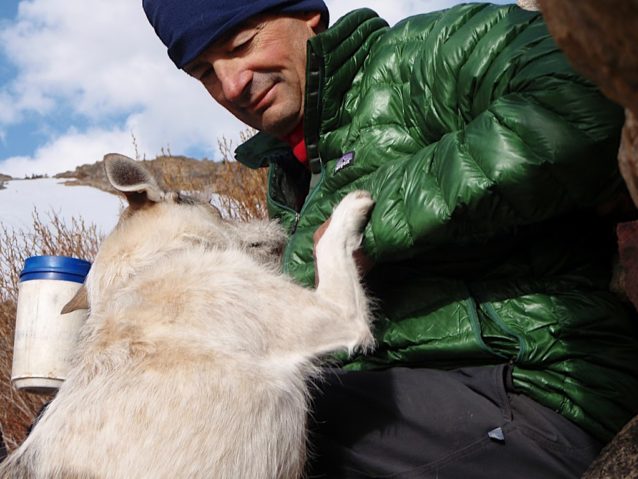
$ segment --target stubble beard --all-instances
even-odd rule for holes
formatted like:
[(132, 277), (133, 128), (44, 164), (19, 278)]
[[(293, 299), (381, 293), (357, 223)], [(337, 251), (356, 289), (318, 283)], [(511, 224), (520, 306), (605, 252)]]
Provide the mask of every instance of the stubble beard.
[(290, 133), (296, 126), (301, 118), (303, 110), (303, 98), (296, 98), (300, 96), (290, 86), (282, 75), (278, 73), (259, 73), (254, 76), (250, 86), (242, 97), (242, 101), (248, 103), (253, 99), (267, 91), (268, 92), (277, 85), (280, 91), (275, 92), (276, 96), (274, 102), (266, 107), (263, 112), (255, 112), (251, 110), (246, 110), (247, 116), (256, 118), (253, 127), (277, 137), (282, 137)]

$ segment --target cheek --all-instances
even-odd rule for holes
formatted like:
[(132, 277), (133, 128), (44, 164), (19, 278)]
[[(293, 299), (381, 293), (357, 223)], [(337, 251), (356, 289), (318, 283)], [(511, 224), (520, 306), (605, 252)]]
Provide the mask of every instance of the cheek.
[(215, 102), (231, 113), (242, 121), (246, 122), (242, 111), (235, 106), (233, 102), (227, 101), (220, 86), (211, 84), (204, 84), (204, 87)]
[(253, 64), (254, 71), (267, 71), (280, 72), (289, 77), (297, 77), (301, 74), (305, 75), (306, 64), (305, 43), (302, 52), (297, 52), (294, 41), (290, 44), (281, 44), (279, 40), (267, 46), (267, 48), (261, 50), (259, 56), (254, 59), (259, 65)]

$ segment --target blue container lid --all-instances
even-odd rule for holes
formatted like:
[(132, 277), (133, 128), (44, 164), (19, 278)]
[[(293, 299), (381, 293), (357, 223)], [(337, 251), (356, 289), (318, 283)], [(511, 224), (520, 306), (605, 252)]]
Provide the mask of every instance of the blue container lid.
[(90, 262), (80, 259), (63, 256), (34, 256), (26, 259), (24, 268), (20, 275), (20, 282), (26, 281), (44, 279), (70, 281), (79, 283), (83, 283), (86, 276), (91, 266)]

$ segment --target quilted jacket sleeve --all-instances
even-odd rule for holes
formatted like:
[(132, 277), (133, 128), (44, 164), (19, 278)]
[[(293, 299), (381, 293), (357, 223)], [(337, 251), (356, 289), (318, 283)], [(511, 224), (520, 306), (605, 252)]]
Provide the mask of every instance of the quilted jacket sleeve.
[[(381, 165), (369, 175), (366, 187), (372, 191), (377, 203), (364, 239), (367, 253), (377, 261), (393, 260), (427, 252), (441, 245), (481, 242), (520, 226), (540, 222), (576, 209), (592, 207), (620, 183), (615, 160), (623, 111), (603, 97), (596, 88), (573, 71), (548, 34), (541, 17), (514, 7), (505, 8), (467, 5), (438, 14), (434, 22), (429, 15), (419, 24), (419, 17), (394, 28), (385, 48), (401, 47), (403, 57), (412, 55), (411, 70), (403, 88), (405, 127), (417, 147), (409, 153)], [(379, 67), (377, 77), (370, 75), (370, 86), (385, 72)]]

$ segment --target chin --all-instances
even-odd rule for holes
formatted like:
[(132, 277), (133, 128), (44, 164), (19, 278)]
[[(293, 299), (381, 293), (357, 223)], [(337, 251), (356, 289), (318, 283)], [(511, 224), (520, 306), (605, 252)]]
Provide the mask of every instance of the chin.
[(293, 109), (289, 108), (279, 108), (275, 105), (273, 105), (264, 112), (261, 123), (261, 128), (256, 128), (277, 137), (282, 137), (287, 135), (294, 130), (301, 120), (303, 116), (298, 108)]

